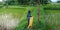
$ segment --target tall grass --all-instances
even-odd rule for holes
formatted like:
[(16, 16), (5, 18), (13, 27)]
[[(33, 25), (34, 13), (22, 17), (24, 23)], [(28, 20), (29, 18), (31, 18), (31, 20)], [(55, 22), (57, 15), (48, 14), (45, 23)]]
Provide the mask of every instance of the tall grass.
[(17, 26), (19, 22), (19, 19), (15, 18), (13, 18), (12, 14), (4, 14), (4, 13), (0, 15), (0, 30), (13, 30), (13, 28)]
[(60, 30), (60, 11), (59, 13), (60, 10), (45, 10), (45, 13), (46, 17), (45, 15), (46, 25), (46, 30)]
[[(20, 22), (20, 19), (21, 19), (22, 15), (24, 15), (24, 13), (26, 10), (25, 8), (18, 8), (16, 9), (16, 8), (1, 8), (1, 10), (0, 10), (0, 15), (3, 14), (3, 17), (2, 16), (0, 18), (2, 18), (0, 20), (3, 19), (3, 21), (2, 22), (5, 22), (6, 19), (7, 22), (4, 24), (4, 25), (2, 24), (5, 27), (5, 24), (7, 27), (3, 30), (10, 28), (11, 27), (11, 29), (8, 30), (12, 30), (12, 27), (14, 29), (14, 26), (16, 27), (18, 24), (16, 24), (17, 21), (15, 21), (17, 17), (18, 21)], [(9, 14), (12, 14), (13, 18), (15, 18), (15, 19), (11, 19), (12, 17)], [(4, 14), (7, 14), (7, 15), (4, 15)], [(12, 25), (12, 23), (15, 23)], [(6, 16), (8, 17), (6, 18)], [(10, 26), (11, 24), (12, 26)], [(11, 23), (9, 24), (9, 23)], [(8, 24), (6, 25), (6, 24)], [(15, 25), (17, 25), (15, 26)], [(5, 17), (5, 18), (4, 18)], [(12, 21), (12, 22), (11, 21)], [(1, 23), (0, 23), (1, 24)], [(8, 26), (7, 25), (8, 25)], [(2, 28), (3, 28), (3, 27)]]
[(41, 17), (40, 21), (37, 20), (37, 9), (39, 8), (35, 7), (26, 7), (27, 10), (26, 11), (23, 16), (20, 20), (20, 22), (16, 28), (13, 30), (29, 30), (27, 29), (28, 25), (27, 27), (28, 19), (27, 21), (26, 17), (28, 10), (31, 10), (31, 15), (33, 16), (33, 20), (32, 29), (35, 30), (44, 30), (44, 22), (42, 21), (44, 21), (43, 17), (43, 13), (42, 15), (43, 11), (41, 7), (41, 13), (39, 14), (42, 14)]

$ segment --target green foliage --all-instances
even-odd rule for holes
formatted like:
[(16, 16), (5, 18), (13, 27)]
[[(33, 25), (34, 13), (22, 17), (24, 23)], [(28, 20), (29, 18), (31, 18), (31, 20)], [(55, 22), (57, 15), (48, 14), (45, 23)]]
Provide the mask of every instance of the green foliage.
[(57, 1), (57, 3), (60, 3), (60, 1)]
[(60, 10), (60, 4), (48, 4), (44, 6), (44, 9), (49, 10)]
[(45, 16), (46, 20), (45, 18), (46, 22), (46, 25), (45, 23), (46, 27), (46, 30), (58, 30), (60, 25), (59, 24), (60, 22), (58, 22), (60, 19), (59, 20), (60, 15), (59, 12), (60, 14), (60, 9), (57, 8), (60, 8), (60, 5), (59, 7), (60, 4), (46, 4), (48, 5), (46, 5), (42, 8), (46, 8), (48, 9), (44, 9)]
[(40, 3), (43, 4), (48, 4), (48, 1), (50, 0), (40, 0)]
[(32, 29), (35, 30), (46, 30), (43, 28), (45, 28), (44, 24), (43, 13), (42, 15), (43, 10), (41, 10), (42, 12), (41, 11), (42, 16), (41, 14), (42, 18), (41, 16), (42, 20), (41, 18), (39, 22), (37, 19), (37, 7), (27, 7), (29, 8), (25, 8), (27, 9), (24, 13), (23, 17), (20, 19), (20, 23), (18, 25), (14, 30), (28, 30), (27, 27), (27, 21), (26, 17), (28, 9), (29, 10), (31, 10), (31, 14), (33, 17), (34, 18), (33, 21)]
[[(31, 4), (36, 5), (38, 2), (38, 0), (7, 0), (6, 2), (10, 5), (17, 4), (15, 3), (22, 5), (30, 5)], [(47, 2), (51, 0), (40, 0), (40, 3), (43, 4), (48, 4), (50, 2)]]
[(15, 8), (2, 8), (4, 9), (0, 8), (0, 14), (4, 13), (8, 14), (12, 13), (10, 14), (13, 14), (13, 17), (16, 18), (21, 18), (21, 17), (26, 9), (24, 8), (17, 8), (13, 7)]
[[(57, 30), (59, 29), (60, 23), (59, 21), (60, 19), (60, 13), (59, 15), (60, 11), (60, 10), (45, 10), (45, 14), (48, 15), (44, 18), (48, 18), (46, 20), (46, 30)], [(57, 28), (58, 28), (58, 29), (57, 29)]]

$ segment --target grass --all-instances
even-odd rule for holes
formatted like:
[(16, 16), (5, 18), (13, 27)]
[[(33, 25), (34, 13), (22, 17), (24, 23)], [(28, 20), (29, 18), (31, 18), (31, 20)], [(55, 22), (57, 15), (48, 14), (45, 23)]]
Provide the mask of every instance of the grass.
[(28, 9), (29, 10), (31, 10), (31, 14), (33, 17), (34, 18), (33, 21), (32, 29), (35, 30), (44, 30), (44, 26), (45, 28), (44, 23), (43, 14), (42, 13), (44, 13), (42, 7), (41, 9), (41, 13), (40, 14), (42, 14), (41, 17), (40, 21), (37, 20), (37, 9), (39, 8), (35, 7), (26, 7), (27, 10), (25, 12), (22, 18), (21, 17), (19, 25), (13, 30), (28, 30), (27, 27), (27, 21), (26, 17)]
[(1, 8), (0, 13), (0, 14), (4, 13), (9, 14), (9, 13), (13, 14), (14, 17), (19, 18), (21, 17), (26, 9), (25, 8), (21, 9), (23, 8)]
[(46, 16), (45, 15), (46, 20), (45, 18), (47, 27), (45, 27), (49, 30), (59, 30), (60, 22), (59, 23), (60, 17), (60, 11), (59, 13), (60, 10), (45, 10)]
[[(20, 21), (19, 24), (14, 28), (14, 30), (29, 30), (27, 29), (27, 23), (28, 22), (26, 18), (27, 12), (28, 12), (28, 10), (31, 10), (31, 15), (33, 16), (34, 19), (33, 19), (33, 25), (32, 25), (32, 28), (33, 30), (45, 30), (45, 22), (44, 22), (44, 11), (43, 8), (40, 9), (40, 20), (39, 21), (37, 20), (37, 10), (39, 9), (36, 7), (33, 6), (31, 8), (30, 6), (27, 6), (27, 7), (19, 7), (19, 6), (16, 6), (15, 7), (13, 6), (13, 7), (8, 7), (8, 8), (0, 8), (1, 10), (0, 10), (0, 15), (1, 13), (6, 13), (9, 14), (9, 13), (12, 13), (14, 17), (14, 19), (16, 17), (16, 18), (20, 18), (19, 22)], [(41, 7), (43, 7), (41, 6)], [(16, 7), (16, 8), (15, 8)]]
[[(60, 8), (59, 5), (60, 4), (49, 4), (44, 7), (49, 8), (56, 8), (54, 9), (44, 9), (45, 16), (46, 26), (46, 30), (60, 30), (59, 28), (60, 24), (60, 20), (59, 22), (60, 18), (60, 10), (57, 10), (57, 8)], [(56, 9), (56, 10), (55, 11), (55, 9)]]
[[(34, 17), (32, 28), (34, 30), (40, 30), (40, 27), (39, 29), (40, 25), (41, 24), (36, 24), (39, 23), (37, 19), (37, 7), (29, 7), (28, 10), (30, 9), (33, 17)], [(18, 25), (18, 27), (14, 30), (27, 30), (27, 18), (26, 20), (27, 10), (26, 13), (23, 14), (26, 15), (22, 17), (22, 20), (20, 20), (20, 25)]]
[[(0, 8), (0, 14), (5, 13), (10, 14), (8, 13), (12, 13), (14, 17), (15, 18), (19, 18), (19, 22), (20, 21), (18, 25), (13, 29), (16, 30), (28, 30), (27, 27), (27, 22), (28, 22), (26, 18), (26, 17), (28, 10), (31, 10), (31, 14), (33, 17), (34, 18), (33, 21), (32, 29), (35, 30), (54, 30), (59, 29), (58, 30), (60, 29), (58, 28), (60, 25), (58, 22), (60, 19), (60, 10), (46, 10), (43, 8), (47, 6), (48, 8), (49, 6), (53, 7), (51, 6), (55, 7), (52, 5), (53, 6), (49, 5), (43, 6), (41, 4), (40, 9), (40, 20), (38, 22), (37, 17), (37, 13), (38, 7), (30, 6), (20, 7), (22, 6), (10, 6), (7, 8)], [(54, 5), (57, 7), (59, 6)], [(47, 19), (46, 20), (46, 18), (47, 18)], [(54, 28), (55, 26), (55, 29)]]

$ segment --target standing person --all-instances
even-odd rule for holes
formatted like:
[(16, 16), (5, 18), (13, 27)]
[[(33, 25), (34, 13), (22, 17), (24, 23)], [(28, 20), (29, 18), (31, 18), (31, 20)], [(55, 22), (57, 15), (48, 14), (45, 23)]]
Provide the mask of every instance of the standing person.
[(31, 15), (31, 11), (29, 9), (27, 16), (28, 24), (29, 26), (30, 17)]
[(28, 29), (31, 28), (32, 28), (33, 18), (33, 16), (30, 16), (29, 25), (28, 24)]

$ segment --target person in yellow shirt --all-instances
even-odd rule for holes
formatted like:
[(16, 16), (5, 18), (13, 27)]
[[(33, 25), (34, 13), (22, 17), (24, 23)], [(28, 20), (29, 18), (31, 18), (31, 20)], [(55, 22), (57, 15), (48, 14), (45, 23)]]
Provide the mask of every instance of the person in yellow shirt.
[(33, 18), (31, 15), (31, 11), (29, 9), (27, 16), (28, 24), (28, 28), (30, 28), (32, 26)]

